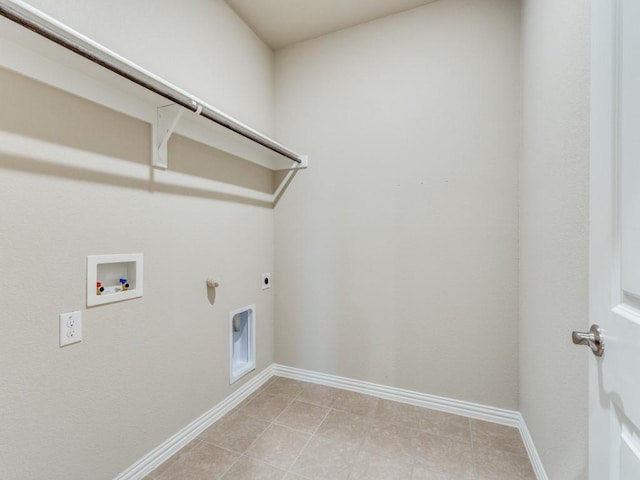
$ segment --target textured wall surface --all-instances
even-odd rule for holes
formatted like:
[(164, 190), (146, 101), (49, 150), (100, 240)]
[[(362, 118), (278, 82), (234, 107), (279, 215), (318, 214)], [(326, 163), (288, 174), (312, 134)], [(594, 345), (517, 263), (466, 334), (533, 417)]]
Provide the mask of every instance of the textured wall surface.
[(511, 0), (442, 0), (433, 4), (288, 47), (276, 52), (276, 108), (278, 137), (311, 156), (311, 169), (299, 175), (276, 209), (276, 262), (278, 269), (276, 300), (276, 360), (283, 364), (515, 410), (518, 405), (517, 167), (519, 127), (519, 74), (520, 4)]
[(183, 89), (266, 134), (273, 133), (273, 56), (271, 51), (237, 15), (221, 0), (190, 0), (178, 2), (171, 0), (112, 0), (108, 2), (73, 0), (29, 0), (28, 3), (86, 36)]
[[(26, 149), (18, 155), (0, 154), (0, 292), (3, 330), (0, 341), (0, 478), (8, 480), (105, 479), (114, 477), (234, 391), (229, 385), (229, 311), (255, 302), (257, 306), (257, 372), (273, 362), (273, 290), (260, 290), (260, 273), (274, 270), (272, 207), (227, 197), (202, 187), (203, 180), (221, 180), (263, 191), (273, 191), (272, 173), (177, 136), (169, 144), (171, 171), (182, 174), (182, 187), (161, 184), (150, 179), (149, 125), (0, 69), (0, 134), (23, 137)], [(222, 2), (183, 2), (189, 18), (169, 14), (171, 2), (41, 2), (40, 7), (90, 36), (102, 37), (122, 54), (165, 76), (213, 104), (227, 103), (230, 113), (263, 130), (273, 129), (272, 54)], [(88, 254), (131, 253), (144, 253), (144, 294), (143, 298), (86, 309), (86, 263)], [(58, 313), (83, 310), (84, 338), (80, 344), (58, 348)], [(213, 306), (204, 282), (213, 275), (221, 283)], [(208, 34), (226, 45), (211, 45), (211, 57), (204, 55), (201, 46)], [(213, 32), (206, 28), (211, 22), (225, 26)]]
[(588, 330), (588, 188), (589, 142), (589, 2), (585, 0), (526, 0), (523, 4), (523, 77), (522, 148), (520, 172), (520, 314), (521, 410), (551, 480), (582, 480), (587, 478), (587, 363), (590, 359), (587, 351), (570, 343), (571, 330)]
[[(148, 177), (149, 125), (0, 69), (0, 135), (21, 136), (26, 146), (19, 156), (0, 152), (0, 289), (3, 309), (0, 342), (0, 476), (11, 480), (111, 478), (234, 391), (228, 384), (228, 311), (254, 302), (258, 306), (258, 369), (278, 363), (454, 398), (522, 411), (551, 480), (586, 479), (587, 355), (570, 344), (570, 330), (587, 328), (588, 156), (588, 0), (523, 0), (487, 0), (446, 0), (286, 48), (273, 54), (221, 0), (159, 1), (31, 0), (31, 4), (248, 124), (311, 156), (311, 168), (298, 174), (276, 208), (202, 189), (202, 179), (218, 180), (266, 192), (273, 190), (272, 173), (177, 136), (170, 141), (171, 170), (194, 180), (179, 187), (162, 185)], [(145, 295), (141, 299), (86, 309), (86, 255), (129, 252), (145, 254)], [(62, 349), (58, 347), (58, 313), (83, 309), (84, 342)], [(203, 283), (208, 275), (222, 283), (213, 306)], [(273, 272), (274, 290), (260, 291), (260, 272)]]

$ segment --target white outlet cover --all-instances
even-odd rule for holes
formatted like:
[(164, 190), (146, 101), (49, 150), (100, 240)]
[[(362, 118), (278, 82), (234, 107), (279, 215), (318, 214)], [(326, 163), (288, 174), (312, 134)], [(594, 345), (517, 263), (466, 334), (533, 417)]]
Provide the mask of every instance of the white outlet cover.
[(60, 347), (79, 342), (82, 340), (82, 316), (81, 311), (75, 311), (61, 314), (59, 315), (60, 327)]
[(271, 278), (271, 274), (269, 273), (263, 273), (262, 276), (262, 290), (271, 288), (272, 281)]

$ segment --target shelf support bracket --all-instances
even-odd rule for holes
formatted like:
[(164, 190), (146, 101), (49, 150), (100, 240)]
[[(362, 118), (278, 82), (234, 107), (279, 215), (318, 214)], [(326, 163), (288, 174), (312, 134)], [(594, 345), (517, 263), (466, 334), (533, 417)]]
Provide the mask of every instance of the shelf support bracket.
[(301, 163), (293, 162), (289, 168), (279, 169), (276, 171), (288, 171), (299, 170), (308, 168), (308, 156), (306, 155), (300, 155)]
[(157, 119), (154, 126), (155, 130), (155, 135), (153, 149), (152, 165), (155, 167), (165, 169), (168, 167), (168, 142), (176, 127), (185, 109), (179, 105), (175, 104), (169, 105), (157, 108)]
[(308, 168), (308, 155), (302, 155), (301, 158), (301, 163), (297, 165), (296, 169), (304, 169)]

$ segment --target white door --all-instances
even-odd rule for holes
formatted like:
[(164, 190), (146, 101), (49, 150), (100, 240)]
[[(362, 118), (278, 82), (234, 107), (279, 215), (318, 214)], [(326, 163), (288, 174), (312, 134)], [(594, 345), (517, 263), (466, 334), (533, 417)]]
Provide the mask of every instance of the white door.
[(590, 417), (589, 450), (589, 480), (640, 480), (640, 0), (592, 0), (591, 93), (590, 292), (590, 322), (601, 327), (604, 352), (602, 358), (589, 355), (590, 373), (589, 413)]

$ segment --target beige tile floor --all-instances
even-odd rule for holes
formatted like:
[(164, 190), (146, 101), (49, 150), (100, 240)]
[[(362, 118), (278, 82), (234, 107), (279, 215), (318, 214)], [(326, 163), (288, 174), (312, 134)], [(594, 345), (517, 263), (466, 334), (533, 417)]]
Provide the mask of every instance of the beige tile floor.
[(536, 480), (519, 433), (517, 429), (355, 393), (274, 376), (268, 383), (149, 475), (145, 480), (326, 480)]

